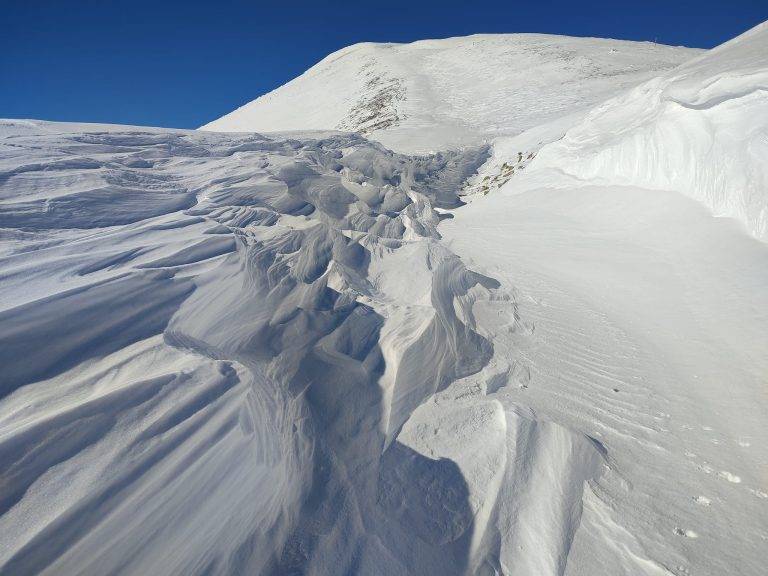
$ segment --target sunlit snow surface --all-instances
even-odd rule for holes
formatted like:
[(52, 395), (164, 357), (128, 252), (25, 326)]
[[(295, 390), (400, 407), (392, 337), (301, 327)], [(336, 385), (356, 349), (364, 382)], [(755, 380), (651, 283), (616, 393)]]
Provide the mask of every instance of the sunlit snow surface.
[[(549, 81), (529, 87), (530, 115), (516, 110), (526, 85), (500, 82), (494, 91), (441, 90), (467, 118), (428, 118), (437, 100), (413, 99), (413, 87), (462, 77), (469, 48), (482, 40), (482, 54), (510, 38), (477, 37), (411, 44), (443, 73), (424, 80), (411, 69), (402, 85), (383, 79), (346, 91), (342, 129), (361, 129), (404, 150), (440, 149), (458, 137), (462, 150), (416, 157), (394, 153), (356, 134), (337, 132), (242, 134), (0, 120), (0, 574), (286, 574), (590, 576), (763, 574), (768, 553), (768, 247), (759, 241), (765, 195), (764, 26), (676, 70), (668, 70), (696, 52), (646, 44), (526, 36), (535, 60), (552, 43)], [(325, 94), (328, 76), (314, 70), (299, 80)], [(581, 96), (551, 93), (558, 77)], [(358, 74), (325, 60), (327, 74)], [(563, 44), (590, 52), (563, 59)], [(363, 46), (359, 50), (407, 52), (409, 48)], [(598, 63), (583, 83), (585, 61)], [(589, 105), (615, 97), (588, 114)], [(454, 55), (464, 68), (447, 67)]]
[[(599, 440), (607, 450), (609, 469), (585, 491), (581, 528), (570, 551), (567, 574), (765, 574), (768, 544), (768, 248), (765, 244), (768, 206), (768, 27), (765, 23), (726, 44), (601, 105), (572, 127), (564, 119), (495, 143), (493, 157), (482, 169), (474, 189), (489, 192), (440, 227), (444, 242), (470, 266), (501, 281), (502, 289), (515, 290), (518, 315), (536, 327), (530, 338), (488, 327), (494, 351), (491, 367), (521, 372), (530, 383), (523, 389), (505, 388), (510, 402), (522, 403), (554, 420)], [(478, 317), (478, 325), (493, 327), (493, 316)]]

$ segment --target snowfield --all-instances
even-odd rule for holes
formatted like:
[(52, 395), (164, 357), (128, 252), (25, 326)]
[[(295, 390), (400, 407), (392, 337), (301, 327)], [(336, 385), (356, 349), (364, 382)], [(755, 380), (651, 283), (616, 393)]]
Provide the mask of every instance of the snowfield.
[(535, 35), (479, 36), (397, 45), (360, 44), (331, 55), (298, 79), (197, 131), (0, 119), (0, 573), (9, 575), (208, 574), (605, 576), (762, 576), (768, 556), (768, 144), (768, 25), (764, 24), (709, 52), (651, 44)]

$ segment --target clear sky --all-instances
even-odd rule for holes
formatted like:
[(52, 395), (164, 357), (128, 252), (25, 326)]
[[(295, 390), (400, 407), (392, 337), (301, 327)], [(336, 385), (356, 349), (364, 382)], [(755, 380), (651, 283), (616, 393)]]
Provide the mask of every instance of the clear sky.
[(195, 128), (292, 79), (332, 51), (359, 41), (408, 41), (479, 33), (534, 32), (641, 40), (710, 48), (768, 19), (768, 0), (644, 0), (628, 1), (570, 0), (477, 1), (361, 0), (183, 1), (145, 0), (0, 0), (0, 117), (100, 122)]

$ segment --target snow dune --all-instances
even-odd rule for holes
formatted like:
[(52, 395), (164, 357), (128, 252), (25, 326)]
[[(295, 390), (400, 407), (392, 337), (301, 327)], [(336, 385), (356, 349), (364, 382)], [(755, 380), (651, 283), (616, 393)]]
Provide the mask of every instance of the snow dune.
[[(563, 560), (578, 523), (582, 483), (599, 472), (600, 455), (587, 438), (492, 401), (458, 400), (449, 420), (432, 416), (423, 403), (458, 380), (478, 377), (493, 352), (491, 343), (477, 332), (472, 313), (475, 301), (496, 298), (498, 282), (470, 271), (439, 242), (437, 207), (458, 207), (461, 182), (487, 158), (484, 148), (422, 157), (399, 156), (352, 134), (316, 134), (311, 138), (240, 136), (121, 127), (4, 121), (0, 182), (3, 215), (0, 330), (0, 456), (3, 462), (0, 508), (1, 567), (12, 574), (336, 573), (455, 574), (498, 566), (500, 555), (513, 553), (512, 539), (538, 539)], [(501, 509), (528, 492), (526, 513), (512, 524)], [(531, 469), (535, 461), (556, 470), (543, 481)], [(546, 510), (558, 524), (541, 523), (536, 510)], [(530, 563), (550, 562), (548, 554), (531, 554)]]

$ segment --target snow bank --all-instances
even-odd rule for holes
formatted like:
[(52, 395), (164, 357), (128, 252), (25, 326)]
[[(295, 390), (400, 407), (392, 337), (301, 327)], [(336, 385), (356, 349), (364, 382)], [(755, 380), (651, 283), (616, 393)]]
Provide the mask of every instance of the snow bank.
[(735, 218), (742, 222), (750, 234), (764, 240), (768, 239), (768, 23), (764, 23), (715, 49), (596, 108), (580, 123), (568, 131), (562, 140), (544, 148), (533, 163), (532, 168), (552, 167), (584, 179), (600, 178), (613, 183), (639, 185), (643, 187), (676, 190), (702, 202), (716, 215)]

